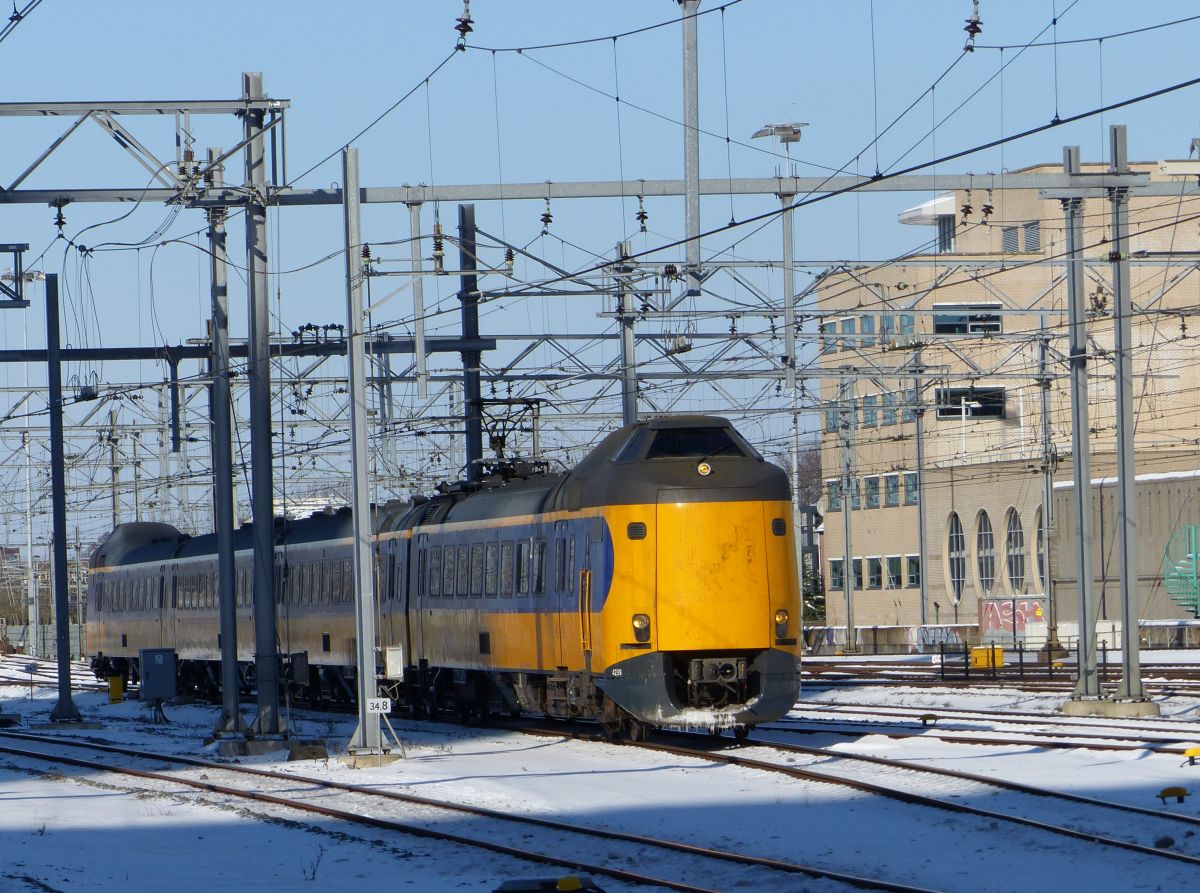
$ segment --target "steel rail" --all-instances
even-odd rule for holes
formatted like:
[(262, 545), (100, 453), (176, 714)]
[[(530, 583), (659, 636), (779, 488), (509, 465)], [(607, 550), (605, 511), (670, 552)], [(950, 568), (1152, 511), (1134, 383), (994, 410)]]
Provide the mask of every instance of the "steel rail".
[[(79, 742), (53, 737), (5, 730), (0, 732), (3, 737), (78, 748), (179, 764), (211, 771), (221, 771), (288, 782), (408, 803), (558, 831), (652, 847), (744, 865), (763, 867), (779, 871), (838, 881), (863, 889), (891, 891), (898, 893), (931, 893), (925, 888), (874, 880), (845, 873), (763, 857), (736, 853), (624, 832), (594, 829), (548, 819), (522, 816), (477, 806), (451, 803), (431, 798), (289, 773), (213, 762), (176, 755), (150, 754), (130, 748), (91, 742)], [(607, 869), (571, 863), (595, 874), (605, 874)], [(175, 781), (187, 781), (175, 776), (165, 776)], [(674, 889), (694, 889), (683, 885)], [(8, 752), (1, 745), (0, 752)]]

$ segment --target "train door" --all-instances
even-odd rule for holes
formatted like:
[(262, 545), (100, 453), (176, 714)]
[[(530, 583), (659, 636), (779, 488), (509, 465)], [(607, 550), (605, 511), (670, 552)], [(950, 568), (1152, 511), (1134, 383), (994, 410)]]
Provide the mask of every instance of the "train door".
[(597, 519), (591, 519), (582, 530), (582, 542), (580, 550), (580, 566), (578, 571), (579, 635), (584, 668), (587, 673), (592, 673), (592, 656), (595, 645), (593, 634), (594, 615), (598, 608), (596, 602), (596, 581), (603, 579), (604, 553), (604, 538), (603, 523)]
[(416, 553), (415, 560), (411, 560), (402, 598), (402, 610), (406, 619), (406, 655), (409, 665), (415, 665), (426, 653), (424, 639), (425, 633), (426, 601), (430, 594), (431, 580), (436, 574), (436, 588), (440, 592), (443, 579), (440, 548), (437, 554), (437, 561), (432, 566), (428, 534), (420, 534), (407, 540)]

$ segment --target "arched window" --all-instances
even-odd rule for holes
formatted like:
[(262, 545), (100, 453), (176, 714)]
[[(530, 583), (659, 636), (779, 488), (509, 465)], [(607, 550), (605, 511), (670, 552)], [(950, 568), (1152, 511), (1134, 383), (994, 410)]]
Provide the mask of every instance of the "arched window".
[(967, 554), (964, 530), (961, 522), (956, 512), (951, 512), (948, 524), (947, 551), (949, 567), (949, 574), (951, 585), (951, 596), (955, 604), (961, 600), (965, 586), (966, 574), (966, 562)]
[(1025, 580), (1025, 547), (1023, 530), (1018, 512), (1015, 508), (1009, 508), (1006, 523), (1006, 540), (1005, 544), (1006, 566), (1009, 582), (1013, 592), (1018, 592), (1023, 589)]
[(994, 588), (996, 559), (993, 529), (987, 511), (981, 511), (978, 515), (976, 552), (980, 586), (985, 595), (990, 594)]

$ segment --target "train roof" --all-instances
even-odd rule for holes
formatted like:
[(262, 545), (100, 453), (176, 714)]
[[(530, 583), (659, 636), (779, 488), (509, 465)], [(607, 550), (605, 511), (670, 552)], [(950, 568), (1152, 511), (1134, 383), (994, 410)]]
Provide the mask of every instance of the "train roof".
[(158, 522), (133, 522), (118, 525), (93, 551), (90, 562), (92, 568), (108, 567), (126, 564), (166, 560), (173, 557), (181, 544), (190, 538), (171, 525)]

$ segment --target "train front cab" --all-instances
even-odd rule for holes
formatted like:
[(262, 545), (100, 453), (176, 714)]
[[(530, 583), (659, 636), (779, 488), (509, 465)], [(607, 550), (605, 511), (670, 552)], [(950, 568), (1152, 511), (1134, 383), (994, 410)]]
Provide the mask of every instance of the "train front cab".
[[(793, 705), (800, 689), (798, 668), (800, 603), (790, 497), (785, 472), (761, 460), (730, 428), (711, 431), (712, 421), (673, 433), (674, 448), (659, 459), (643, 443), (611, 489), (652, 498), (608, 507), (605, 512), (614, 545), (614, 571), (602, 614), (603, 637), (593, 635), (595, 685), (633, 717), (644, 724), (744, 729), (783, 716)], [(710, 440), (728, 435), (738, 448), (720, 456)]]

